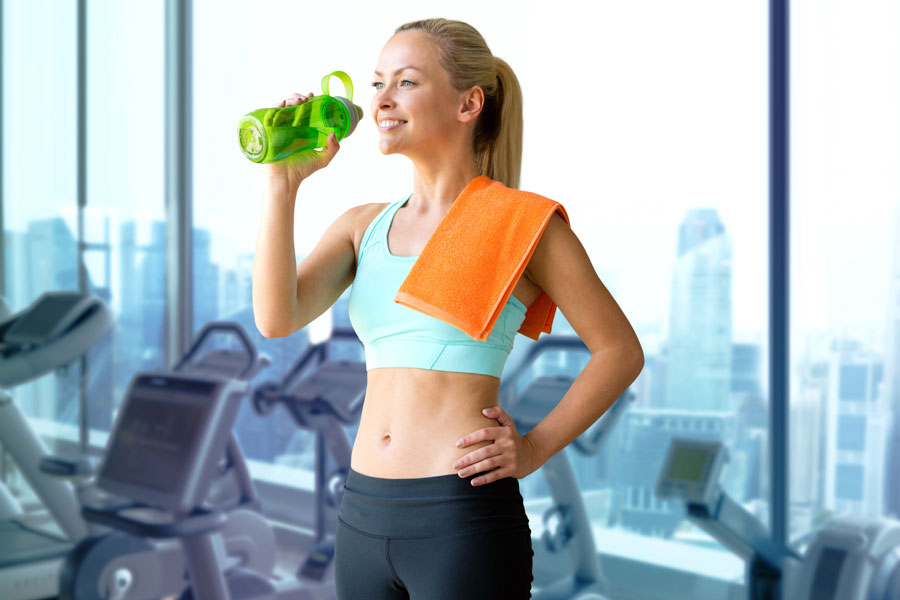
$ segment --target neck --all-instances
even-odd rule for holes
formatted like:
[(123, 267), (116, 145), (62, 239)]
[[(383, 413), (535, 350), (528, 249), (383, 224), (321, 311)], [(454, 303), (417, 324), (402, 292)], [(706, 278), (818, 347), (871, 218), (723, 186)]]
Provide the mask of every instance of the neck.
[(475, 155), (468, 146), (472, 142), (451, 143), (443, 144), (443, 151), (431, 152), (424, 156), (410, 156), (413, 162), (413, 194), (405, 206), (411, 209), (410, 213), (422, 218), (442, 218), (468, 183), (480, 175), (475, 164)]
[(461, 162), (444, 169), (438, 168), (421, 168), (418, 164), (414, 170), (413, 195), (405, 206), (412, 209), (412, 213), (418, 216), (427, 218), (431, 217), (440, 218), (449, 210), (455, 200), (470, 181), (479, 176), (473, 160)]

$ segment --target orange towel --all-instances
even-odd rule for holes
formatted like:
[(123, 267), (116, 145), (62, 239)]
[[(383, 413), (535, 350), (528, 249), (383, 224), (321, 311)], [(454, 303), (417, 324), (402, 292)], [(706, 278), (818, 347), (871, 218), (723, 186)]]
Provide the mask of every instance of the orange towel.
[[(478, 341), (486, 341), (517, 282), (522, 275), (550, 218), (556, 211), (569, 223), (567, 212), (560, 203), (534, 193), (510, 188), (485, 176), (478, 176), (469, 182), (438, 225), (397, 292), (394, 301), (451, 324)], [(557, 304), (543, 291), (527, 310), (525, 318), (518, 332), (537, 341), (542, 331), (550, 334)]]

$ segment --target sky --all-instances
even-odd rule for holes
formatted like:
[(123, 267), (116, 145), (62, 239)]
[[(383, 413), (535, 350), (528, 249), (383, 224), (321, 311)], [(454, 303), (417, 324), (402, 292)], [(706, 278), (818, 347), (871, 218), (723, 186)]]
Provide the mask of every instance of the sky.
[[(438, 15), (469, 22), (481, 32), (493, 52), (513, 66), (523, 90), (525, 127), (521, 187), (563, 203), (594, 267), (648, 347), (665, 336), (679, 224), (692, 208), (715, 208), (733, 242), (733, 315), (735, 338), (765, 342), (768, 294), (768, 148), (767, 3), (724, 3), (713, 0), (673, 3), (666, 0), (597, 3), (592, 18), (576, 19), (580, 4), (521, 2), (392, 3), (390, 9), (362, 2), (343, 3), (339, 12), (329, 3), (195, 0), (193, 86), (194, 225), (213, 230), (212, 259), (226, 267), (254, 249), (261, 210), (261, 169), (241, 155), (234, 136), (239, 116), (297, 92), (317, 92), (321, 76), (338, 68), (351, 74), (355, 99), (365, 117), (331, 164), (302, 184), (296, 205), (295, 243), (298, 255), (309, 254), (329, 224), (352, 205), (399, 200), (412, 190), (412, 163), (402, 155), (381, 156), (369, 110), (371, 77), (381, 48), (400, 23)], [(792, 326), (803, 331), (826, 330), (876, 339), (885, 324), (893, 243), (900, 235), (893, 212), (900, 202), (900, 45), (900, 2), (867, 0), (851, 3), (806, 0), (791, 2), (791, 277)], [(102, 218), (109, 214), (115, 242), (118, 221), (164, 218), (164, 92), (163, 3), (106, 2), (88, 2), (88, 236), (100, 237)], [(75, 228), (75, 137), (74, 3), (17, 1), (4, 2), (4, 219), (6, 228), (22, 231), (30, 219), (61, 215)], [(56, 157), (48, 174), (46, 156)]]

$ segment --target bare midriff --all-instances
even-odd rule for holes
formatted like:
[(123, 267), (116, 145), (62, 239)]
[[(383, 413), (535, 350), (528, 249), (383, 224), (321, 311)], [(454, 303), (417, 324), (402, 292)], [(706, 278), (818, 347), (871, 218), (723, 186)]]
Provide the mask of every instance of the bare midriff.
[(493, 442), (489, 439), (460, 448), (455, 445), (457, 440), (482, 428), (500, 426), (498, 421), (483, 414), (481, 409), (496, 406), (500, 379), (488, 375), (409, 368), (380, 368), (368, 370), (367, 388), (358, 431), (352, 450), (351, 466), (355, 471), (375, 477), (390, 478), (417, 478), (457, 473), (452, 464), (456, 459)]

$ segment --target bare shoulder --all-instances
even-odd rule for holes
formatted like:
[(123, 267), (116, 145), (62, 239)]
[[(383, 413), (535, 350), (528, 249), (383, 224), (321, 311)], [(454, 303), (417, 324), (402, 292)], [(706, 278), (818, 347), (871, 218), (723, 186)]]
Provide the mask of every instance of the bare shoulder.
[(367, 203), (356, 206), (350, 209), (352, 216), (352, 228), (351, 235), (355, 254), (358, 262), (359, 249), (363, 236), (368, 227), (381, 211), (391, 203), (385, 202), (383, 203)]
[(391, 203), (368, 203), (359, 205), (352, 208), (354, 216), (353, 221), (353, 231), (354, 239), (361, 239), (368, 227), (379, 213)]

